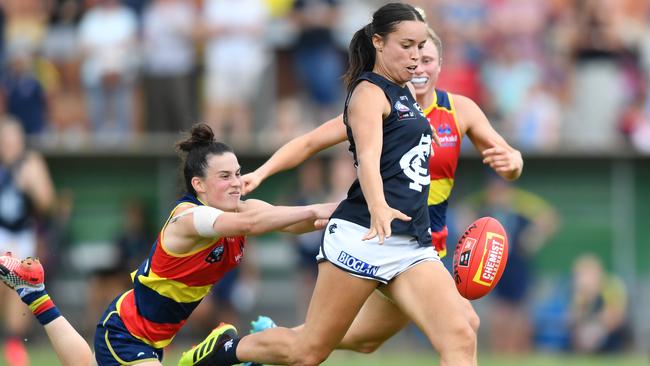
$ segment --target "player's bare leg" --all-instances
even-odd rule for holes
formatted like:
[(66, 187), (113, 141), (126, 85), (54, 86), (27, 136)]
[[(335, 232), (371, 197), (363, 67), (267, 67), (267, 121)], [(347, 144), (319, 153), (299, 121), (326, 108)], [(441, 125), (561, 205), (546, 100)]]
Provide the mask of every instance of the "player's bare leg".
[(393, 301), (378, 291), (374, 291), (365, 303), (341, 342), (337, 348), (342, 349), (346, 349), (364, 353), (372, 353), (386, 341), (402, 329), (408, 324), (409, 318), (397, 306)]
[[(337, 268), (329, 262), (321, 262), (319, 266), (319, 275), (307, 315), (307, 319), (303, 328), (299, 330), (277, 327), (243, 337), (227, 347), (222, 347), (220, 351), (215, 353), (212, 365), (230, 365), (245, 361), (252, 361), (273, 364), (300, 365), (318, 365), (326, 358), (341, 340), (368, 297), (377, 286), (377, 282), (355, 277)], [(336, 294), (345, 294), (340, 297)]]
[[(378, 290), (371, 295), (362, 308), (349, 329), (343, 339), (337, 347), (339, 349), (344, 349), (364, 353), (371, 353), (375, 351), (385, 342), (405, 327), (410, 320), (387, 294), (382, 293)], [(462, 299), (465, 307), (465, 314), (470, 325), (477, 335), (480, 324), (480, 320), (468, 299)], [(293, 328), (296, 330), (302, 330), (303, 325)]]
[(467, 304), (457, 291), (454, 283), (449, 273), (440, 262), (426, 261), (418, 264), (401, 274), (386, 286), (387, 293), (404, 313), (408, 315), (423, 332), (440, 355), (440, 365), (445, 366), (451, 365), (455, 366), (476, 365), (476, 334), (466, 313)]

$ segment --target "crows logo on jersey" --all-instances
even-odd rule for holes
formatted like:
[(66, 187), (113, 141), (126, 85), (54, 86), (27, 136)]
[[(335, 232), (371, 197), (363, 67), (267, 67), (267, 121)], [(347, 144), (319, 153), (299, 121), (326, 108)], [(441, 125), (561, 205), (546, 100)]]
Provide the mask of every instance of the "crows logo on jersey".
[(224, 252), (224, 246), (222, 245), (214, 248), (210, 253), (205, 259), (205, 261), (209, 263), (213, 263), (217, 262), (221, 260)]
[(423, 187), (430, 185), (430, 177), (428, 171), (428, 161), (431, 150), (431, 136), (426, 134), (422, 134), (419, 144), (410, 149), (407, 153), (402, 156), (400, 160), (400, 166), (406, 176), (412, 181), (409, 185), (409, 188), (419, 192), (421, 192)]

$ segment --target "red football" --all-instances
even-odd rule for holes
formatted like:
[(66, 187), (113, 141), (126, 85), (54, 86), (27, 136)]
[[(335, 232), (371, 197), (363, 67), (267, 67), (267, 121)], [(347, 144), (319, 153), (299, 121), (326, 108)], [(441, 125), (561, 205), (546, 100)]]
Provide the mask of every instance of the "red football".
[(458, 242), (454, 253), (453, 264), (453, 273), (456, 286), (461, 295), (470, 300), (481, 298), (491, 291), (497, 284), (506, 266), (508, 255), (508, 244), (507, 235), (501, 224), (495, 219), (491, 217), (482, 217), (473, 222), (466, 230)]

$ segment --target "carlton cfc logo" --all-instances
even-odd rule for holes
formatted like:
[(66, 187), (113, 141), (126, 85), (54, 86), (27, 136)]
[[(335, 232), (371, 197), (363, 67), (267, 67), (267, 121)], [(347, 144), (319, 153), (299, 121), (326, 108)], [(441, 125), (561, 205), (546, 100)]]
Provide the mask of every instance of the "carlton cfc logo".
[(431, 136), (423, 134), (420, 139), (420, 143), (411, 149), (400, 158), (400, 166), (406, 176), (413, 181), (409, 184), (409, 188), (419, 192), (421, 192), (423, 187), (428, 185), (430, 182), (430, 178), (428, 170), (428, 160), (431, 149)]

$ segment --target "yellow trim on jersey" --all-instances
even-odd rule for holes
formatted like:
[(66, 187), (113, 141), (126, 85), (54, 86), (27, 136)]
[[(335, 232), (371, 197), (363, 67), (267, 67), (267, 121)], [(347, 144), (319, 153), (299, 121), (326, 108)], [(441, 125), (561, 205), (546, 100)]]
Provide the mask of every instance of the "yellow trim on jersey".
[[(145, 338), (129, 333), (130, 335), (147, 344), (155, 348), (161, 349), (165, 347), (171, 343), (174, 337), (164, 340), (153, 342)], [(116, 310), (111, 312), (106, 316), (102, 322), (102, 325), (105, 326), (111, 315), (116, 314), (121, 317), (120, 311), (123, 300), (130, 292), (134, 292), (132, 288), (131, 290), (127, 291), (121, 295), (115, 305)], [(108, 342), (108, 336), (106, 333), (105, 338), (109, 349), (118, 362), (122, 362), (117, 355), (113, 352), (112, 348)], [(142, 360), (135, 361), (130, 364), (132, 364), (147, 361), (147, 359)]]
[(451, 193), (454, 183), (454, 178), (440, 178), (442, 179), (431, 180), (430, 184), (428, 197), (427, 204), (429, 206), (438, 204), (448, 199)]
[(187, 257), (195, 254), (208, 248), (212, 246), (217, 242), (220, 237), (212, 241), (183, 255), (173, 254), (169, 254), (176, 257)]
[(164, 252), (169, 255), (172, 256), (177, 257), (181, 257), (185, 255), (179, 255), (171, 252), (167, 250), (164, 245), (164, 233), (165, 229), (168, 225), (171, 219), (179, 208), (184, 205), (190, 205), (194, 206), (196, 205), (190, 202), (181, 202), (172, 209), (169, 215), (160, 231), (160, 245)]
[[(197, 206), (190, 202), (181, 202), (172, 210), (168, 218), (162, 228), (160, 232), (160, 245), (163, 251), (168, 255), (172, 257), (181, 258), (190, 256), (195, 254), (201, 251), (206, 249), (215, 244), (215, 243), (218, 238), (204, 245), (189, 252), (182, 254), (174, 253), (170, 251), (165, 247), (164, 242), (164, 231), (177, 209), (184, 205), (188, 205)], [(199, 201), (205, 205), (203, 201), (197, 198)]]
[[(129, 289), (131, 290), (127, 291), (121, 295), (115, 305), (116, 310), (115, 312), (119, 315), (121, 316), (120, 311), (121, 307), (121, 303), (122, 303), (124, 298), (126, 297), (128, 293), (133, 292), (133, 289)], [(112, 312), (108, 314), (104, 321), (104, 324), (102, 325), (105, 325), (105, 323), (113, 312)]]
[(459, 144), (462, 139), (463, 135), (463, 132), (460, 127), (459, 120), (456, 107), (453, 99), (451, 93), (447, 92), (447, 94), (449, 99), (451, 110), (450, 110), (453, 115), (453, 118), (456, 125), (457, 131), (459, 135)]
[(150, 270), (148, 276), (139, 275), (138, 278), (139, 283), (153, 290), (159, 294), (180, 303), (188, 303), (200, 300), (208, 294), (212, 287), (212, 284), (203, 286), (189, 286), (180, 282), (161, 277), (160, 277)]
[(433, 99), (432, 103), (423, 110), (424, 115), (427, 116), (433, 109), (437, 104), (437, 94), (434, 89), (433, 95)]

